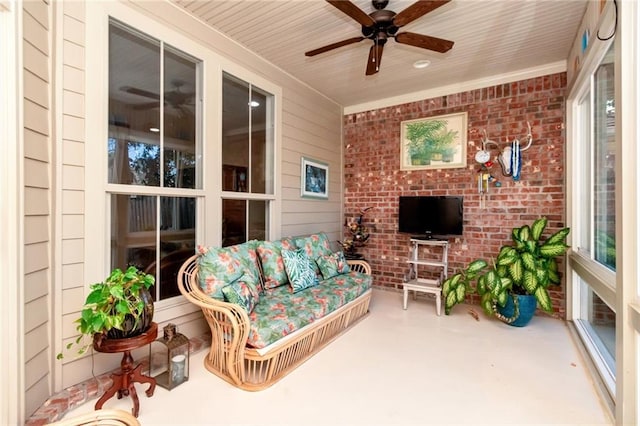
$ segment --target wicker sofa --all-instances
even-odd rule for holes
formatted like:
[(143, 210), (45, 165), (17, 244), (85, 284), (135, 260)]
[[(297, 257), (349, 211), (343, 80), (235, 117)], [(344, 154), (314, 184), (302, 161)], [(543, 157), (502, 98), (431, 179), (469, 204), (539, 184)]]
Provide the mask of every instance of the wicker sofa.
[[(201, 308), (211, 330), (212, 340), (209, 354), (205, 358), (205, 368), (241, 389), (255, 391), (269, 387), (316, 353), (367, 314), (371, 297), (371, 270), (366, 262), (359, 260), (344, 260), (340, 253), (332, 253), (326, 234), (320, 233), (302, 237), (286, 238), (276, 241), (253, 241), (225, 248), (198, 248), (199, 253), (188, 259), (178, 271), (178, 285), (181, 292), (187, 299)], [(307, 288), (300, 288), (299, 270), (297, 266), (301, 261), (307, 277), (312, 279), (307, 268), (313, 268), (313, 276), (318, 280)]]

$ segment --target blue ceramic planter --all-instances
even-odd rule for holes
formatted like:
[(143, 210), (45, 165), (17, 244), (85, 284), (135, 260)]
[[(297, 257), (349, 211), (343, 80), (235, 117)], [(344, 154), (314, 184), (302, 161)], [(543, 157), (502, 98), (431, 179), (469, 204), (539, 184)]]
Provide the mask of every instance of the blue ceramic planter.
[[(536, 310), (537, 304), (537, 299), (531, 295), (516, 295), (518, 299), (520, 313), (517, 319), (509, 325), (520, 327), (527, 325), (532, 318)], [(511, 318), (514, 314), (514, 303), (512, 297), (508, 297), (505, 307), (498, 307), (498, 311), (507, 318)]]

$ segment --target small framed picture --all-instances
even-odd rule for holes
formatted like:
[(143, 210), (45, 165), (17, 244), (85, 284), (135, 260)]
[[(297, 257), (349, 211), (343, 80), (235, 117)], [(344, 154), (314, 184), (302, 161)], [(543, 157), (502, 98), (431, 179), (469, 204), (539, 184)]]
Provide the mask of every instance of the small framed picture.
[(328, 175), (329, 169), (328, 164), (307, 158), (302, 157), (301, 162), (301, 196), (306, 197), (328, 199)]

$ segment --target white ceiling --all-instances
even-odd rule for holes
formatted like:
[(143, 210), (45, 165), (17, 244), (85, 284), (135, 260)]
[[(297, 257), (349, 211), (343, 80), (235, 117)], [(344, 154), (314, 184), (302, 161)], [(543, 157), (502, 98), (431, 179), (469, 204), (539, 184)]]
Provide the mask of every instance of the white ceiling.
[[(453, 0), (403, 27), (400, 31), (408, 31), (451, 40), (456, 43), (449, 52), (442, 54), (390, 41), (385, 45), (379, 73), (365, 77), (365, 69), (371, 41), (366, 40), (312, 57), (305, 57), (304, 52), (362, 34), (358, 23), (324, 0), (171, 0), (176, 4), (244, 46), (345, 107), (437, 88), (560, 63), (566, 60), (587, 4), (585, 0)], [(391, 0), (386, 8), (398, 12), (413, 4), (414, 0)], [(370, 0), (353, 0), (355, 4), (367, 14), (374, 10)], [(420, 59), (430, 59), (431, 65), (424, 69), (414, 69), (411, 64)]]

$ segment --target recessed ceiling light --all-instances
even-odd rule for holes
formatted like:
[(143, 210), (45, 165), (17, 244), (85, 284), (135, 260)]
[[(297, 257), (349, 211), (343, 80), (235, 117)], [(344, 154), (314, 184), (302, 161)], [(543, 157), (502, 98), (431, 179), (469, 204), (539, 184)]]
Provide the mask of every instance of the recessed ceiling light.
[(250, 101), (249, 104), (249, 106), (254, 108), (260, 106), (260, 103), (256, 101)]
[(427, 67), (430, 65), (430, 61), (428, 60), (419, 60), (415, 62), (414, 61), (413, 67), (417, 69), (422, 69)]
[(160, 129), (155, 127), (152, 127), (148, 130), (155, 133), (160, 132)]

